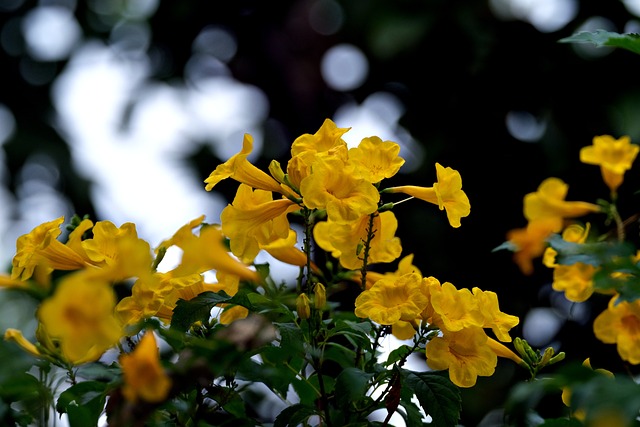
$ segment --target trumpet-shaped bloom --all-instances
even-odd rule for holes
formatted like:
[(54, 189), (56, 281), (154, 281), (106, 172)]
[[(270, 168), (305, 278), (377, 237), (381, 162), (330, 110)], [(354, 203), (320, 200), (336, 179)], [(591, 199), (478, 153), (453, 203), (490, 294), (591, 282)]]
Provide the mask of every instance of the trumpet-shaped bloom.
[(74, 364), (79, 364), (96, 360), (108, 349), (114, 346), (123, 335), (123, 329), (114, 314), (114, 308), (116, 304), (116, 297), (112, 287), (105, 280), (97, 280), (82, 270), (62, 278), (53, 296), (42, 303), (38, 310), (38, 318), (45, 328), (49, 337), (54, 341), (58, 340), (63, 358)]
[(41, 358), (43, 355), (34, 344), (29, 341), (25, 338), (20, 330), (10, 328), (5, 331), (4, 338), (7, 341), (13, 341), (21, 347), (25, 351), (35, 357)]
[(622, 359), (632, 364), (640, 364), (640, 300), (636, 300), (632, 302), (624, 301), (617, 301), (618, 296), (614, 296), (610, 301), (606, 310), (599, 314), (594, 321), (593, 325), (595, 336), (604, 343), (611, 344), (617, 344), (617, 351)]
[(349, 149), (348, 155), (349, 157), (348, 164), (354, 168), (355, 176), (362, 178), (372, 183), (379, 183), (382, 179), (392, 177), (397, 173), (406, 160), (398, 156), (401, 147), (396, 143), (391, 141), (382, 141), (378, 136), (373, 136), (368, 138), (364, 138), (357, 147)]
[(443, 336), (434, 338), (426, 344), (426, 350), (427, 363), (432, 369), (441, 370), (448, 369), (451, 381), (459, 387), (467, 388), (475, 385), (478, 376), (492, 376), (497, 365), (497, 356), (488, 343), (488, 337), (481, 327), (469, 327), (456, 332), (444, 331)]
[(423, 292), (422, 279), (418, 274), (407, 274), (397, 278), (387, 278), (379, 280), (370, 289), (363, 291), (355, 300), (355, 315), (361, 318), (367, 318), (382, 325), (392, 325), (399, 321), (412, 321), (418, 318), (420, 314), (425, 308), (429, 301), (427, 295)]
[(500, 312), (498, 298), (495, 292), (481, 290), (480, 288), (474, 287), (471, 291), (478, 302), (478, 308), (484, 317), (483, 328), (491, 328), (498, 339), (503, 342), (510, 342), (511, 338), (509, 332), (512, 328), (519, 324), (519, 317)]
[(34, 274), (34, 270), (39, 267), (50, 271), (54, 269), (63, 270), (74, 270), (83, 268), (86, 264), (85, 260), (71, 248), (56, 239), (61, 233), (60, 225), (64, 222), (64, 217), (60, 217), (54, 220), (40, 224), (28, 233), (18, 237), (16, 244), (16, 253), (12, 261), (11, 279), (27, 280)]
[(120, 360), (124, 381), (122, 392), (125, 398), (129, 401), (135, 403), (141, 400), (153, 403), (162, 402), (168, 395), (172, 384), (171, 380), (160, 363), (159, 352), (153, 331), (147, 331), (140, 340), (133, 351), (131, 353), (120, 356)]
[(376, 211), (378, 202), (380, 198), (379, 192), (373, 184), (363, 179), (356, 178), (352, 173), (348, 173), (342, 160), (332, 157), (316, 161), (313, 166), (313, 173), (302, 180), (300, 188), (304, 203), (308, 208), (326, 209), (329, 219), (339, 222), (345, 222), (357, 220), (363, 215), (367, 215)]
[(220, 228), (210, 225), (201, 227), (199, 234), (195, 235), (192, 230), (201, 225), (204, 219), (204, 214), (183, 226), (169, 239), (161, 243), (159, 247), (167, 248), (174, 245), (184, 250), (180, 264), (171, 272), (174, 277), (187, 276), (194, 273), (202, 273), (210, 270), (223, 271), (237, 276), (242, 279), (257, 282), (261, 280), (258, 273), (231, 256), (224, 244), (224, 237)]
[(553, 232), (557, 225), (555, 220), (549, 221), (544, 219), (534, 221), (530, 221), (525, 228), (521, 228), (513, 229), (508, 232), (506, 237), (508, 242), (512, 244), (514, 248), (513, 260), (518, 266), (521, 272), (526, 275), (530, 275), (534, 272), (533, 260), (543, 255), (548, 245), (546, 240)]
[(592, 265), (579, 262), (569, 265), (557, 265), (554, 269), (552, 286), (555, 291), (564, 292), (565, 296), (569, 301), (578, 302), (584, 302), (594, 293), (593, 277), (598, 268)]
[(336, 124), (330, 119), (325, 119), (321, 126), (315, 134), (304, 134), (295, 139), (291, 147), (291, 152), (292, 158), (303, 153), (333, 153), (340, 156), (343, 160), (346, 159), (347, 145), (342, 136), (351, 128), (338, 128)]
[(242, 184), (238, 187), (233, 203), (224, 208), (221, 214), (222, 231), (230, 240), (230, 246), (232, 253), (247, 263), (252, 262), (260, 251), (262, 245), (267, 245), (276, 240), (288, 238), (290, 231), (290, 227), (287, 214), (299, 209), (298, 205), (292, 201), (284, 198), (277, 200), (272, 200), (272, 193), (264, 190), (254, 190), (249, 186)]
[(603, 179), (606, 184), (614, 194), (623, 181), (625, 172), (631, 168), (634, 161), (640, 150), (640, 146), (636, 144), (630, 144), (630, 136), (624, 136), (617, 140), (609, 135), (602, 135), (593, 138), (593, 145), (584, 147), (580, 151), (580, 161), (587, 164), (598, 165), (600, 166)]
[[(414, 273), (419, 274), (422, 278), (422, 273), (413, 263), (414, 254), (408, 254), (399, 261), (397, 269), (395, 272), (389, 272), (383, 273), (372, 271), (367, 271), (366, 282), (366, 288), (368, 289), (377, 281), (383, 278), (397, 277), (409, 273)], [(361, 276), (358, 271), (357, 274), (351, 279), (362, 285)]]
[(150, 245), (145, 241), (139, 238), (137, 232), (135, 224), (131, 223), (125, 223), (119, 228), (109, 221), (99, 221), (93, 228), (93, 238), (84, 240), (80, 243), (86, 255), (93, 263), (101, 268), (101, 274), (111, 280), (120, 280), (131, 277), (145, 277), (151, 274), (152, 256)]
[[(322, 249), (331, 252), (333, 256), (339, 259), (341, 265), (348, 269), (357, 270), (363, 266), (363, 258), (362, 247), (367, 237), (370, 218), (368, 214), (355, 221), (344, 223), (336, 223), (330, 220), (317, 223), (313, 231), (315, 241)], [(402, 250), (400, 239), (395, 234), (398, 224), (395, 215), (390, 211), (385, 211), (374, 217), (373, 226), (375, 233), (370, 245), (367, 263), (371, 264), (383, 262), (392, 262), (400, 256)]]
[[(295, 246), (298, 242), (297, 238), (297, 234), (294, 230), (290, 229), (287, 237), (283, 239), (279, 239), (260, 246), (264, 250), (276, 259), (287, 264), (303, 267), (307, 264), (307, 256), (303, 251)], [(320, 271), (316, 264), (312, 261), (310, 261), (311, 269), (318, 274)]]
[(431, 306), (433, 308), (432, 323), (441, 328), (452, 332), (459, 331), (465, 328), (476, 326), (483, 327), (485, 322), (485, 318), (478, 306), (478, 301), (469, 289), (463, 288), (459, 290), (449, 282), (441, 283), (441, 286), (437, 280), (428, 282)]
[(462, 181), (459, 172), (449, 167), (444, 167), (436, 163), (437, 182), (431, 187), (405, 186), (392, 187), (385, 190), (385, 192), (398, 193), (403, 193), (430, 203), (437, 204), (440, 210), (446, 210), (447, 217), (449, 222), (452, 227), (457, 228), (461, 225), (460, 219), (470, 214), (470, 203), (466, 194), (462, 189)]
[(270, 191), (278, 192), (282, 192), (283, 190), (279, 183), (272, 177), (249, 162), (246, 158), (251, 154), (253, 147), (253, 139), (251, 135), (245, 133), (243, 141), (243, 146), (241, 151), (233, 156), (223, 164), (218, 165), (205, 181), (205, 190), (210, 191), (221, 181), (225, 179), (230, 178), (254, 188)]
[(562, 228), (564, 218), (573, 218), (600, 211), (600, 206), (591, 203), (578, 201), (564, 201), (568, 192), (568, 185), (558, 178), (551, 177), (544, 180), (539, 186), (536, 192), (525, 195), (523, 209), (525, 218), (529, 221), (545, 220), (552, 221), (554, 225), (553, 232), (559, 232)]

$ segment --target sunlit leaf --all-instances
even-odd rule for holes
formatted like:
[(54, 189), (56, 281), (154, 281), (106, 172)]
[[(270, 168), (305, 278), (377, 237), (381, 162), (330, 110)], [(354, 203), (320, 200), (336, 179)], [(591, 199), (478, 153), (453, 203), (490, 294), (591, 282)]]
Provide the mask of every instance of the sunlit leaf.
[(447, 374), (439, 371), (414, 372), (406, 370), (402, 370), (403, 380), (403, 385), (407, 386), (414, 392), (426, 414), (430, 415), (433, 420), (431, 424), (434, 427), (451, 427), (456, 426), (459, 420), (461, 411), (461, 397), (460, 390), (450, 380)]
[(576, 33), (571, 36), (559, 40), (560, 43), (591, 43), (597, 47), (615, 47), (625, 49), (640, 54), (640, 35), (635, 33), (621, 34), (614, 32), (610, 32), (603, 30), (596, 30), (592, 32), (583, 31)]

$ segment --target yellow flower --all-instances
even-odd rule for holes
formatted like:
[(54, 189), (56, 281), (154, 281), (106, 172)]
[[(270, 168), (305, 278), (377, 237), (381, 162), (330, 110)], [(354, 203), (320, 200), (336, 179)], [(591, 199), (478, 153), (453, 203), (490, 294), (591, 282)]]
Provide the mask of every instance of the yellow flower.
[[(563, 230), (562, 235), (563, 240), (569, 242), (583, 244), (586, 240), (590, 230), (590, 223), (587, 223), (585, 227), (579, 224), (575, 223), (569, 225)], [(549, 268), (553, 268), (557, 266), (555, 260), (557, 253), (552, 247), (547, 247), (544, 252), (543, 257), (543, 264)]]
[(64, 358), (75, 365), (96, 360), (108, 349), (114, 346), (123, 335), (123, 329), (113, 313), (116, 302), (116, 295), (107, 281), (97, 279), (83, 271), (68, 275), (61, 279), (54, 295), (42, 303), (38, 310), (38, 318), (46, 330), (48, 336), (54, 341), (59, 341), (61, 351)]
[(252, 164), (246, 158), (251, 154), (253, 147), (253, 139), (251, 135), (245, 133), (244, 137), (242, 150), (224, 163), (219, 165), (215, 169), (204, 182), (206, 183), (205, 190), (210, 192), (216, 184), (225, 179), (230, 178), (254, 188), (270, 191), (278, 192), (282, 192), (283, 188), (275, 179)]
[(301, 293), (296, 299), (296, 310), (300, 319), (309, 319), (311, 311), (310, 310), (310, 300), (306, 294), (307, 293)]
[(447, 217), (449, 222), (452, 227), (457, 228), (461, 225), (460, 219), (470, 214), (470, 203), (466, 194), (462, 189), (462, 181), (459, 172), (449, 167), (445, 168), (436, 162), (437, 181), (432, 187), (402, 186), (387, 188), (384, 192), (398, 193), (403, 193), (430, 203), (438, 205), (440, 210), (446, 210)]
[(552, 286), (555, 291), (564, 292), (565, 296), (569, 301), (578, 302), (584, 302), (594, 293), (593, 277), (598, 268), (592, 265), (579, 262), (569, 265), (557, 265), (554, 269)]
[(617, 351), (622, 359), (632, 364), (640, 364), (640, 300), (636, 300), (632, 302), (624, 301), (617, 301), (618, 296), (614, 296), (610, 301), (606, 310), (599, 314), (594, 321), (593, 325), (595, 336), (601, 341), (608, 344), (617, 344)]
[(194, 273), (202, 273), (210, 270), (223, 271), (237, 276), (244, 280), (258, 282), (262, 279), (258, 273), (231, 256), (224, 244), (224, 237), (220, 228), (213, 225), (204, 226), (200, 228), (199, 235), (195, 235), (192, 230), (201, 225), (204, 219), (204, 214), (183, 226), (169, 239), (161, 243), (158, 248), (168, 248), (174, 245), (183, 250), (181, 262), (171, 273), (174, 277), (187, 276)]
[(427, 281), (430, 295), (430, 301), (433, 312), (431, 322), (442, 329), (454, 332), (471, 326), (483, 327), (485, 320), (484, 314), (479, 310), (477, 298), (473, 295), (469, 289), (463, 288), (458, 290), (454, 285), (449, 282), (445, 282), (440, 285), (437, 280)]
[[(394, 272), (389, 272), (383, 273), (371, 271), (367, 271), (366, 282), (367, 282), (366, 287), (368, 289), (377, 281), (386, 277), (397, 277), (409, 273), (414, 273), (419, 274), (422, 278), (422, 273), (413, 263), (414, 254), (409, 254), (401, 259), (398, 264), (398, 269)], [(360, 272), (355, 272), (356, 274), (350, 279), (362, 286)]]
[(400, 147), (397, 143), (390, 141), (383, 141), (376, 135), (371, 137), (362, 139), (358, 147), (351, 148), (348, 153), (349, 159), (347, 163), (355, 169), (355, 176), (366, 180), (372, 183), (379, 183), (382, 179), (392, 177), (397, 173), (405, 161), (399, 155)]
[(43, 357), (43, 355), (34, 344), (29, 341), (25, 338), (20, 330), (10, 328), (5, 331), (4, 338), (7, 341), (13, 341), (17, 343), (21, 348), (31, 355), (39, 358)]
[(496, 356), (505, 358), (509, 359), (522, 366), (525, 367), (527, 366), (523, 359), (510, 349), (498, 341), (494, 340), (495, 339), (489, 337), (487, 341), (488, 345), (496, 355)]
[(172, 384), (171, 380), (166, 373), (160, 363), (159, 352), (153, 331), (147, 331), (140, 340), (133, 351), (128, 354), (123, 354), (119, 359), (121, 364), (124, 381), (122, 392), (125, 398), (129, 401), (135, 403), (141, 400), (152, 403), (156, 403), (161, 402), (167, 398)]
[(530, 222), (541, 220), (551, 221), (553, 225), (552, 232), (559, 232), (562, 228), (564, 218), (573, 218), (600, 211), (600, 206), (591, 203), (576, 201), (564, 201), (568, 191), (568, 185), (558, 178), (551, 177), (544, 180), (539, 186), (536, 192), (528, 193), (524, 198), (524, 216)]
[(519, 317), (500, 312), (498, 298), (496, 292), (487, 291), (483, 291), (479, 288), (475, 287), (471, 291), (478, 302), (478, 308), (484, 317), (483, 328), (491, 328), (498, 339), (503, 342), (510, 342), (511, 338), (508, 331), (519, 324)]
[(233, 203), (224, 208), (220, 216), (222, 227), (222, 231), (230, 240), (231, 252), (246, 264), (252, 262), (258, 254), (262, 245), (267, 245), (275, 240), (287, 238), (290, 232), (290, 227), (287, 214), (299, 209), (298, 205), (288, 199), (272, 200), (272, 192), (252, 188), (243, 184), (239, 184)]
[(444, 331), (442, 337), (436, 337), (427, 343), (426, 348), (427, 363), (432, 369), (439, 370), (448, 369), (451, 381), (458, 386), (466, 388), (474, 386), (478, 376), (492, 376), (497, 365), (497, 355), (487, 343), (488, 338), (483, 329), (479, 327), (469, 327), (456, 332)]
[[(313, 231), (315, 242), (324, 250), (332, 253), (334, 257), (339, 259), (341, 265), (347, 269), (358, 270), (363, 266), (363, 259), (362, 246), (367, 236), (370, 219), (370, 215), (364, 215), (356, 221), (340, 223), (330, 220), (317, 223)], [(370, 264), (393, 261), (399, 257), (402, 251), (400, 240), (395, 234), (398, 224), (396, 217), (391, 211), (385, 211), (374, 217), (373, 226), (375, 233), (370, 243), (369, 257), (366, 263)]]
[(84, 240), (80, 243), (87, 257), (96, 265), (100, 267), (100, 271), (94, 274), (103, 274), (106, 279), (117, 281), (132, 277), (146, 277), (152, 274), (152, 252), (149, 244), (138, 236), (135, 224), (131, 223), (125, 223), (120, 227), (116, 227), (111, 221), (99, 221), (93, 228), (93, 238)]
[(71, 248), (56, 239), (61, 233), (60, 225), (64, 222), (64, 216), (39, 225), (26, 234), (19, 237), (16, 243), (16, 253), (12, 261), (11, 279), (28, 280), (34, 273), (36, 266), (49, 272), (55, 269), (60, 270), (75, 270), (85, 267), (85, 260)]
[(418, 274), (410, 273), (397, 278), (385, 278), (378, 281), (370, 289), (363, 291), (355, 300), (355, 315), (361, 318), (369, 318), (373, 321), (382, 325), (392, 325), (399, 321), (412, 321), (417, 319), (428, 303), (428, 296), (423, 292), (422, 279)]
[[(268, 253), (276, 259), (280, 261), (288, 264), (302, 267), (307, 264), (307, 257), (305, 253), (295, 246), (297, 243), (297, 233), (293, 230), (290, 229), (287, 237), (282, 239), (278, 239), (260, 246), (260, 248)], [(320, 270), (314, 262), (310, 260), (310, 265), (313, 272), (320, 273)]]
[(357, 178), (346, 170), (343, 161), (334, 157), (328, 157), (316, 161), (313, 166), (313, 172), (301, 181), (300, 188), (304, 203), (308, 208), (326, 209), (328, 217), (332, 220), (342, 222), (355, 221), (363, 215), (367, 215), (376, 211), (380, 196), (378, 191), (374, 185), (366, 180)]
[(640, 149), (637, 144), (630, 144), (630, 136), (624, 136), (617, 140), (609, 135), (602, 135), (593, 138), (593, 145), (584, 147), (580, 151), (580, 161), (586, 164), (600, 165), (603, 180), (613, 193), (617, 192), (618, 187), (622, 184), (625, 172), (630, 169)]
[[(295, 139), (291, 147), (291, 152), (292, 158), (302, 153), (323, 153), (340, 152), (346, 155), (347, 149), (347, 144), (341, 137), (351, 128), (338, 128), (336, 124), (330, 119), (325, 119), (318, 131), (314, 134), (304, 134)], [(347, 157), (341, 156), (343, 159)]]
[(513, 261), (518, 265), (521, 272), (526, 275), (530, 275), (534, 272), (533, 259), (540, 257), (548, 246), (546, 240), (553, 232), (556, 227), (556, 222), (543, 219), (528, 222), (527, 227), (521, 228), (513, 229), (508, 232), (506, 238), (514, 247)]
[(155, 315), (157, 317), (166, 324), (170, 324), (173, 316), (173, 311), (177, 305), (177, 301), (181, 299), (187, 301), (192, 299), (204, 292), (209, 291), (216, 292), (221, 289), (215, 284), (205, 283), (203, 277), (198, 275), (198, 280), (195, 280), (195, 275), (192, 280), (188, 280), (183, 283), (186, 286), (175, 287), (171, 292), (164, 296), (163, 303)]

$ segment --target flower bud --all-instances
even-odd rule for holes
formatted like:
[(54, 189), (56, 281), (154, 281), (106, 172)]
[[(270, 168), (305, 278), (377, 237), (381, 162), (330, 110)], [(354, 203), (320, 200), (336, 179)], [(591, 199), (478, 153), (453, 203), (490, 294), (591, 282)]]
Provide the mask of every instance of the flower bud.
[(273, 178), (280, 183), (285, 183), (285, 174), (281, 167), (280, 163), (276, 160), (272, 160), (269, 165), (268, 169)]
[(315, 308), (319, 310), (323, 309), (326, 303), (326, 290), (325, 286), (321, 283), (317, 283), (314, 288), (315, 298), (314, 297)]
[(308, 319), (310, 316), (310, 301), (306, 293), (301, 293), (296, 300), (296, 308), (298, 315), (300, 319)]

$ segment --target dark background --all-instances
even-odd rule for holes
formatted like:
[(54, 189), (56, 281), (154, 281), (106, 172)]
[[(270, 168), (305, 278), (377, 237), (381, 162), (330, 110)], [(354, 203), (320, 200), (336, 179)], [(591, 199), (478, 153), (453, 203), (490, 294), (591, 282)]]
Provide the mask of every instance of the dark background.
[[(161, 54), (151, 77), (164, 82), (181, 78), (194, 39), (205, 25), (219, 24), (236, 38), (238, 50), (227, 66), (236, 80), (257, 86), (266, 94), (270, 105), (264, 128), (264, 155), (255, 164), (264, 168), (274, 156), (284, 163), (289, 158), (286, 148), (299, 134), (313, 133), (346, 102), (362, 102), (370, 93), (384, 91), (394, 94), (407, 108), (399, 122), (424, 149), (423, 165), (412, 173), (394, 177), (393, 183), (431, 186), (435, 179), (435, 161), (460, 171), (472, 211), (457, 230), (450, 227), (443, 212), (415, 201), (396, 208), (404, 254), (415, 253), (414, 263), (426, 274), (468, 289), (475, 286), (498, 293), (502, 311), (524, 318), (531, 308), (548, 306), (566, 316), (568, 305), (558, 306), (549, 286), (552, 272), (536, 262), (536, 273), (523, 277), (507, 251), (491, 252), (504, 241), (508, 230), (525, 226), (521, 199), (549, 175), (561, 178), (570, 185), (568, 200), (594, 201), (609, 196), (596, 167), (579, 163), (578, 152), (597, 135), (631, 136), (633, 142), (640, 141), (640, 81), (637, 77), (640, 57), (628, 51), (614, 50), (602, 56), (578, 52), (575, 45), (560, 43), (596, 15), (608, 19), (612, 31), (621, 32), (634, 17), (621, 2), (579, 2), (576, 16), (561, 29), (544, 33), (523, 20), (497, 18), (486, 1), (339, 1), (345, 19), (339, 31), (329, 35), (318, 34), (309, 27), (306, 16), (314, 1), (229, 1), (183, 0), (162, 2), (147, 20), (153, 34), (149, 54)], [(101, 219), (87, 190), (95, 183), (74, 171), (67, 143), (51, 124), (50, 86), (65, 65), (65, 60), (40, 64), (53, 72), (50, 79), (35, 85), (24, 79), (20, 64), (28, 55), (16, 35), (10, 49), (0, 50), (2, 83), (0, 101), (13, 114), (17, 127), (3, 146), (7, 171), (3, 181), (8, 191), (16, 192), (16, 179), (30, 154), (43, 150), (55, 160), (60, 174), (60, 190), (71, 199), (75, 212)], [(369, 75), (362, 86), (346, 92), (330, 89), (319, 72), (323, 52), (341, 42), (358, 46), (369, 59)], [(573, 361), (591, 357), (593, 366), (624, 370), (613, 349), (594, 340), (590, 321), (568, 321), (550, 341)], [(496, 375), (465, 391), (463, 424), (476, 426), (489, 410), (502, 404), (512, 381), (524, 377), (502, 361)], [(545, 133), (534, 143), (515, 139), (504, 124), (508, 111), (527, 111), (547, 123)], [(79, 0), (72, 9), (86, 36), (109, 40), (110, 25), (96, 25), (96, 14), (87, 1)], [(637, 197), (633, 193), (640, 185), (636, 168), (628, 173), (620, 192), (620, 208), (624, 218), (637, 211)], [(40, 3), (33, 1), (3, 1), (0, 6), (0, 24), (4, 29)], [(205, 147), (188, 160), (203, 180), (221, 160)], [(592, 319), (607, 302), (595, 296), (586, 306)], [(219, 190), (230, 202), (235, 186), (221, 185)], [(523, 334), (519, 325), (513, 335)]]

